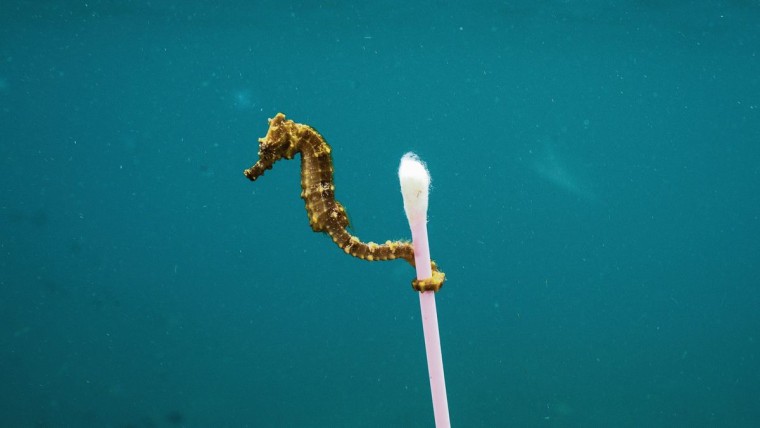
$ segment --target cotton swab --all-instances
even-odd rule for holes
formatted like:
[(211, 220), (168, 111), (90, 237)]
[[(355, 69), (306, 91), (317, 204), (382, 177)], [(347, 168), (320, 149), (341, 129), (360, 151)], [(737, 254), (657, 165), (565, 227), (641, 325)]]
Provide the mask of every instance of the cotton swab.
[[(401, 160), (399, 170), (399, 176), (405, 211), (408, 219), (412, 235), (417, 280), (422, 281), (432, 277), (432, 273), (427, 228), (427, 216), (430, 176), (425, 166), (415, 154), (410, 152), (404, 155)], [(419, 291), (422, 320), (435, 422), (437, 428), (450, 428), (450, 422), (443, 366), (440, 340), (435, 299), (435, 291)]]

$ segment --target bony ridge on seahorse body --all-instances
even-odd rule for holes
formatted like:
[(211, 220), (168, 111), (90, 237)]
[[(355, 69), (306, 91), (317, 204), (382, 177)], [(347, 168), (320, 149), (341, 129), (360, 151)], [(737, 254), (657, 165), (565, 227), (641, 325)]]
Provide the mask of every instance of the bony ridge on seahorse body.
[[(301, 197), (304, 201), (311, 228), (315, 232), (326, 232), (336, 244), (348, 254), (369, 261), (379, 260), (404, 259), (414, 267), (414, 251), (411, 243), (404, 241), (388, 241), (383, 244), (371, 242), (366, 243), (349, 233), (347, 229), (349, 222), (345, 209), (335, 198), (331, 149), (323, 137), (314, 129), (309, 126), (286, 119), (284, 114), (278, 113), (274, 118), (270, 119), (268, 132), (265, 137), (259, 139), (259, 160), (251, 167), (243, 172), (253, 182), (281, 158), (293, 159), (296, 153), (301, 153)], [(424, 280), (412, 280), (412, 286), (416, 291), (438, 291), (445, 280), (445, 274), (432, 262), (432, 277)]]

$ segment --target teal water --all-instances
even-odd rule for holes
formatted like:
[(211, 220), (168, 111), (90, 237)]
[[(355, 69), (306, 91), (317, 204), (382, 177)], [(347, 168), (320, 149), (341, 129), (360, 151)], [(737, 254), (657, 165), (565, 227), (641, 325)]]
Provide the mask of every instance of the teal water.
[(117, 1), (86, 2), (4, 1), (0, 6), (0, 423), (9, 427), (431, 427), (433, 423), (418, 302), (410, 287), (413, 271), (404, 261), (368, 263), (345, 256), (326, 236), (311, 233), (300, 196), (298, 161), (282, 162), (253, 184), (241, 172), (256, 161), (257, 142), (278, 110), (319, 130), (333, 147), (338, 199), (347, 207), (356, 235), (375, 242), (409, 237), (395, 171), (402, 154), (413, 149), (428, 163), (433, 179), (429, 224), (432, 253), (449, 279), (437, 297), (452, 424), (458, 427), (760, 427), (760, 217), (760, 2), (751, 1), (661, 2), (648, 1), (390, 2), (285, 2)]

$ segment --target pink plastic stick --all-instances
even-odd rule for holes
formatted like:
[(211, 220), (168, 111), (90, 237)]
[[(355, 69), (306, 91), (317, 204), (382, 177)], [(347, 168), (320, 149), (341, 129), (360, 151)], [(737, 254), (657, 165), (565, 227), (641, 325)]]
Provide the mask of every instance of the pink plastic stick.
[[(404, 206), (412, 233), (417, 279), (422, 280), (430, 278), (432, 274), (430, 253), (427, 230), (427, 218), (428, 196), (430, 180), (429, 174), (423, 163), (413, 153), (408, 153), (402, 159), (399, 173), (404, 201)], [(440, 340), (434, 291), (420, 292), (420, 304), (430, 383), (434, 412), (436, 428), (450, 428), (450, 422), (443, 366)]]
[[(435, 292), (431, 291), (419, 292), (420, 304), (430, 383), (436, 428), (450, 428), (450, 422), (440, 340), (435, 297)], [(432, 277), (426, 222), (416, 222), (412, 227), (413, 244), (415, 252), (415, 261), (418, 281)]]

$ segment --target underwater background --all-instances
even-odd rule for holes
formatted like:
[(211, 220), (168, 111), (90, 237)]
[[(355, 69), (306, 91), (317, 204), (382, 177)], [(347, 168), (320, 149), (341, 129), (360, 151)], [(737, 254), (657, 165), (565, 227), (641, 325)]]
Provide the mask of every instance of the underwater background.
[(760, 1), (513, 1), (321, 2), (89, 1), (32, 1), (0, 2), (0, 419), (6, 427), (391, 427), (432, 427), (433, 419), (418, 302), (410, 285), (415, 271), (404, 261), (370, 263), (346, 256), (325, 235), (311, 233), (300, 194), (299, 160), (283, 161), (253, 184), (241, 174), (257, 160), (257, 141), (277, 111), (316, 128), (333, 147), (337, 199), (347, 207), (354, 233), (366, 241), (409, 238), (397, 177), (398, 161), (410, 149), (425, 159), (433, 177), (429, 217), (430, 251), (448, 277), (437, 299), (452, 425), (460, 427), (760, 427)]

